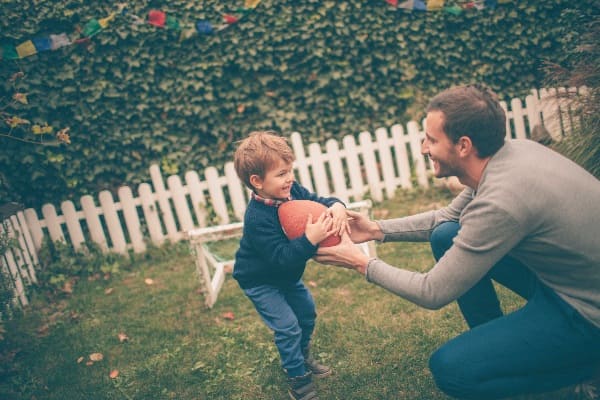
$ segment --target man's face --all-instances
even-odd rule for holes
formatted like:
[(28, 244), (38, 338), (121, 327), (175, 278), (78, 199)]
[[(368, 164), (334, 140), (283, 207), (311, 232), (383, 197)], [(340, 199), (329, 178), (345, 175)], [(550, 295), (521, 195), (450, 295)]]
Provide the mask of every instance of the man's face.
[(288, 163), (281, 159), (279, 159), (265, 174), (264, 178), (261, 178), (257, 175), (253, 175), (255, 180), (252, 183), (257, 194), (264, 198), (271, 199), (287, 199), (290, 195), (291, 191), (291, 187), (294, 181), (293, 163)]
[(460, 176), (462, 171), (459, 163), (459, 159), (456, 146), (443, 130), (444, 114), (440, 111), (432, 111), (427, 114), (426, 121), (426, 126), (425, 139), (422, 144), (421, 153), (428, 156), (432, 162), (434, 170), (434, 176), (438, 178), (453, 176)]

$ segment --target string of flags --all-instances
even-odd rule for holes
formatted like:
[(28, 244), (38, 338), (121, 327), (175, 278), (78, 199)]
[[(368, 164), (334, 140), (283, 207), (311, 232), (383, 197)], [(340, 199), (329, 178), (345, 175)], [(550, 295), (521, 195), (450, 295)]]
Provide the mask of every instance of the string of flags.
[(446, 5), (446, 0), (429, 0), (425, 1), (421, 0), (408, 0), (404, 1), (392, 0), (386, 0), (386, 2), (396, 8), (400, 9), (420, 11), (444, 11), (455, 15), (459, 15), (466, 9), (476, 9), (480, 10), (485, 8), (494, 9), (497, 5), (510, 2), (512, 0), (482, 0), (466, 1), (460, 4)]
[(168, 29), (180, 32), (180, 40), (187, 39), (195, 35), (210, 35), (220, 31), (238, 22), (257, 7), (261, 0), (245, 0), (244, 5), (230, 14), (222, 14), (222, 23), (214, 26), (209, 20), (199, 20), (189, 26), (184, 25), (175, 17), (161, 10), (150, 10), (145, 18), (129, 13), (126, 2), (117, 4), (117, 11), (111, 13), (106, 17), (98, 19), (94, 18), (87, 22), (82, 28), (78, 28), (74, 35), (70, 36), (66, 33), (51, 34), (47, 36), (35, 38), (26, 41), (16, 46), (7, 44), (1, 45), (0, 60), (12, 60), (24, 58), (46, 51), (56, 50), (68, 46), (87, 42), (96, 35), (109, 27), (117, 17), (129, 18), (133, 25), (148, 24), (158, 28)]

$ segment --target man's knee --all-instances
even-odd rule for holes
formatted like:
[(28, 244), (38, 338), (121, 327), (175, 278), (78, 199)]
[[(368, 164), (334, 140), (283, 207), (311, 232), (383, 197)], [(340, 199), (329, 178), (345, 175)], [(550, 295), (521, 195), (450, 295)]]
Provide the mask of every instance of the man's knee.
[(443, 346), (432, 354), (429, 361), (429, 366), (435, 382), (439, 389), (448, 395), (453, 397), (467, 399), (473, 394), (475, 383), (466, 368), (471, 368), (463, 362), (456, 355), (452, 349), (445, 346)]
[(439, 260), (443, 255), (453, 244), (453, 240), (461, 226), (456, 222), (450, 222), (445, 222), (437, 226), (432, 232), (430, 236), (430, 242), (433, 253), (436, 260)]

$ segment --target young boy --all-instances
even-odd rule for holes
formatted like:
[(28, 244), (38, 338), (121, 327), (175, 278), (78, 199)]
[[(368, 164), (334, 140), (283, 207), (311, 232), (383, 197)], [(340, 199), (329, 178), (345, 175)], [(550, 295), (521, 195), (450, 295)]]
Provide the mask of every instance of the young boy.
[[(313, 299), (308, 289), (301, 280), (307, 261), (315, 255), (319, 243), (332, 234), (340, 235), (348, 227), (344, 204), (336, 198), (323, 198), (311, 193), (295, 181), (293, 171), (294, 154), (285, 139), (269, 131), (251, 133), (239, 146), (235, 153), (234, 164), (239, 177), (252, 192), (250, 201), (245, 213), (243, 234), (235, 259), (233, 276), (253, 304), (265, 323), (274, 333), (274, 339), (280, 355), (282, 365), (288, 378), (290, 396), (294, 399), (318, 399), (311, 377), (324, 377), (331, 374), (331, 369), (318, 363), (310, 354), (309, 345), (315, 325), (316, 311)], [(305, 199), (316, 201), (330, 207), (320, 216), (309, 216), (306, 223), (305, 235), (291, 241), (285, 236), (278, 218), (277, 208), (283, 201)]]

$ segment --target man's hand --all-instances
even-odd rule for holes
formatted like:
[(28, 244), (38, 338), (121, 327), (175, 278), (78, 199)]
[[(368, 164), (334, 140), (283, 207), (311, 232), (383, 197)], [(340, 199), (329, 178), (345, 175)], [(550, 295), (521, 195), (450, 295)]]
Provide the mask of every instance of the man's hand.
[(350, 210), (346, 210), (346, 216), (350, 219), (348, 220), (350, 239), (355, 243), (362, 243), (371, 240), (383, 240), (384, 235), (379, 226), (376, 222), (371, 220), (365, 215), (355, 211)]
[(320, 263), (334, 265), (356, 270), (358, 272), (364, 274), (370, 258), (360, 250), (351, 240), (347, 233), (343, 233), (341, 243), (335, 246), (319, 248), (314, 259)]

